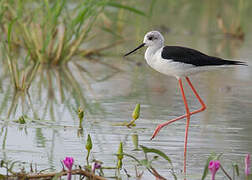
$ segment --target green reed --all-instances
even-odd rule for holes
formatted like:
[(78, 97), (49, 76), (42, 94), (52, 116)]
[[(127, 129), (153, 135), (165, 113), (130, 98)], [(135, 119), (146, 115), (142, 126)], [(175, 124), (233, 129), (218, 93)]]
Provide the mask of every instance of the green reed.
[[(33, 80), (37, 73), (46, 67), (51, 67), (61, 65), (65, 66), (74, 56), (90, 56), (95, 54), (99, 54), (99, 52), (117, 45), (118, 42), (107, 43), (108, 45), (101, 47), (89, 48), (88, 43), (95, 35), (93, 30), (97, 19), (103, 24), (104, 17), (109, 18), (108, 12), (111, 8), (116, 10), (121, 9), (140, 15), (145, 14), (141, 11), (113, 0), (95, 0), (75, 1), (59, 0), (51, 1), (47, 0), (43, 1), (39, 1), (29, 0), (25, 1), (19, 0), (15, 1), (11, 0), (2, 0), (0, 3), (0, 16), (1, 46), (3, 63), (4, 69), (8, 69), (12, 79), (15, 89), (25, 91), (29, 89)], [(73, 83), (75, 90), (79, 92), (78, 88), (79, 86), (77, 82), (67, 68), (63, 72), (67, 80)], [(117, 69), (105, 62), (95, 61), (111, 68)], [(76, 67), (81, 71), (86, 68)]]
[(24, 48), (28, 52), (29, 58), (35, 63), (44, 63), (56, 65), (68, 62), (77, 52), (79, 47), (85, 40), (98, 15), (106, 5), (107, 1), (103, 0), (88, 0), (78, 4), (74, 4), (72, 10), (67, 4), (66, 0), (47, 1), (49, 0), (41, 1), (32, 1), (28, 3), (20, 0), (16, 3), (6, 2), (7, 11), (5, 15), (8, 13), (10, 20), (7, 30), (8, 38), (8, 44), (9, 48), (15, 43)]
[[(71, 60), (72, 57), (79, 54), (85, 55), (85, 51), (90, 56), (90, 49), (88, 52), (86, 49), (80, 48), (83, 43), (88, 41), (92, 38), (89, 34), (95, 23), (99, 15), (104, 11), (105, 7), (110, 7), (118, 9), (124, 9), (143, 16), (144, 13), (134, 8), (123, 5), (115, 1), (109, 0), (87, 0), (78, 2), (72, 1), (62, 0), (48, 1), (50, 0), (40, 1), (24, 1), (20, 0), (14, 1), (3, 0), (1, 3), (2, 5), (0, 12), (1, 28), (6, 35), (9, 48), (16, 46), (24, 48), (29, 56), (29, 59), (36, 63), (43, 63), (55, 65), (64, 64)], [(95, 52), (104, 49), (96, 49)]]

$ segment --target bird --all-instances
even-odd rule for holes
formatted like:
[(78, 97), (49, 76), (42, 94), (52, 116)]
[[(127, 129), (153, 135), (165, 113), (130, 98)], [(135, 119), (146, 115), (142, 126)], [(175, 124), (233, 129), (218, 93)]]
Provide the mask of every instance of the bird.
[[(151, 138), (151, 140), (155, 138), (161, 129), (169, 124), (182, 119), (186, 117), (186, 123), (184, 145), (184, 175), (186, 175), (186, 158), (187, 152), (188, 132), (190, 120), (190, 117), (194, 114), (204, 111), (206, 109), (206, 105), (192, 84), (192, 83), (188, 76), (199, 73), (223, 67), (228, 67), (238, 65), (243, 65), (247, 66), (246, 62), (238, 61), (228, 60), (217, 57), (207, 55), (197, 50), (185, 47), (177, 46), (164, 46), (164, 38), (160, 32), (156, 31), (149, 31), (144, 37), (143, 43), (133, 50), (123, 56), (127, 56), (131, 54), (141, 48), (145, 46), (147, 47), (144, 57), (148, 65), (157, 71), (163, 74), (176, 77), (178, 81), (185, 107), (186, 113), (183, 115), (176, 118), (170, 120), (157, 126)], [(189, 86), (201, 105), (201, 108), (190, 112), (184, 91), (182, 79), (185, 79)]]

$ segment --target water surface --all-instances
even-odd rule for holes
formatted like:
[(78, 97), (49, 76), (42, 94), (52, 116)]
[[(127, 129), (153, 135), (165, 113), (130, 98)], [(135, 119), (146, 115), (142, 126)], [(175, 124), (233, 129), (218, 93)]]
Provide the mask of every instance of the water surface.
[[(211, 152), (223, 153), (222, 160), (223, 166), (232, 174), (232, 162), (237, 162), (243, 170), (243, 160), (246, 154), (252, 151), (252, 110), (252, 76), (251, 51), (252, 43), (251, 25), (243, 25), (246, 35), (244, 41), (225, 37), (216, 26), (216, 11), (209, 9), (208, 5), (199, 6), (197, 2), (189, 3), (179, 2), (183, 10), (178, 15), (175, 11), (178, 5), (169, 6), (169, 12), (163, 7), (164, 2), (160, 1), (155, 7), (151, 18), (138, 17), (130, 22), (135, 23), (134, 27), (125, 27), (125, 33), (129, 41), (107, 52), (120, 55), (115, 57), (106, 56), (98, 58), (120, 69), (121, 71), (95, 63), (82, 61), (78, 58), (68, 65), (69, 71), (77, 79), (76, 83), (71, 84), (69, 79), (64, 77), (64, 73), (59, 70), (44, 71), (36, 79), (29, 91), (29, 95), (19, 94), (14, 95), (11, 84), (11, 79), (2, 74), (0, 99), (1, 103), (1, 143), (0, 158), (6, 160), (17, 160), (37, 164), (39, 169), (45, 169), (49, 167), (57, 170), (61, 169), (60, 161), (66, 156), (71, 156), (75, 158), (77, 164), (85, 164), (85, 141), (87, 134), (91, 134), (94, 146), (91, 157), (103, 161), (105, 166), (116, 166), (116, 154), (120, 141), (124, 142), (124, 152), (141, 157), (141, 152), (133, 151), (132, 135), (138, 134), (140, 144), (162, 150), (171, 158), (178, 176), (180, 176), (183, 168), (183, 157), (185, 118), (164, 128), (152, 142), (150, 138), (157, 125), (185, 113), (184, 105), (179, 90), (177, 80), (154, 71), (148, 67), (143, 58), (144, 51), (142, 50), (126, 59), (121, 56), (141, 43), (143, 37), (146, 32), (153, 29), (162, 30), (168, 45), (182, 45), (197, 49), (208, 54), (230, 59), (245, 60), (249, 66), (232, 68), (221, 71), (208, 72), (190, 77), (193, 83), (207, 106), (206, 111), (192, 116), (189, 131), (188, 156), (188, 179), (200, 179), (206, 159)], [(131, 120), (131, 114), (136, 103), (141, 103), (141, 115), (134, 128), (131, 129), (113, 125), (117, 123)], [(79, 125), (76, 110), (80, 105), (86, 110), (83, 137), (77, 135)], [(184, 81), (186, 94), (191, 111), (201, 107)], [(169, 177), (168, 166), (167, 162), (161, 159), (154, 163), (158, 171), (165, 177)], [(125, 158), (124, 166), (133, 177), (135, 174), (133, 160)], [(32, 119), (25, 125), (20, 125), (12, 121), (25, 114)], [(91, 72), (91, 76), (79, 70), (77, 66), (86, 68)], [(63, 91), (59, 88), (57, 76), (62, 78)], [(106, 44), (112, 36), (108, 35), (102, 39), (102, 44)], [(153, 179), (153, 177), (145, 170), (144, 179)], [(226, 13), (235, 17), (235, 13), (227, 8)], [(104, 173), (109, 176), (113, 176), (114, 172), (110, 170)], [(196, 9), (205, 9), (199, 17)], [(187, 13), (195, 8), (187, 19)], [(217, 175), (223, 177), (222, 172)], [(13, 103), (17, 105), (12, 109)], [(218, 6), (217, 2), (212, 6)], [(50, 74), (53, 79), (48, 78)]]

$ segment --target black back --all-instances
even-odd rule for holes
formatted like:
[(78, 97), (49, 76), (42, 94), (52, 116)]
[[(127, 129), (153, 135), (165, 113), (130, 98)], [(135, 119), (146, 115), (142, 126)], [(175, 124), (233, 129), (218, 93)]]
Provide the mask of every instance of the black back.
[(163, 59), (167, 59), (172, 60), (176, 62), (182, 62), (180, 63), (190, 64), (196, 66), (210, 66), (229, 65), (245, 65), (245, 63), (240, 61), (237, 61), (225, 60), (217, 57), (209, 56), (196, 50), (184, 47), (176, 46), (165, 46), (162, 51), (161, 55)]

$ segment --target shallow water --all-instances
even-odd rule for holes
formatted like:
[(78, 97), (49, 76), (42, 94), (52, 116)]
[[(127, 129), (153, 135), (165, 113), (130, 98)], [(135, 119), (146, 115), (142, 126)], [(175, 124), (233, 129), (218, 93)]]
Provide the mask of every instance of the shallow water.
[[(1, 106), (1, 119), (0, 124), (2, 128), (0, 140), (1, 144), (0, 158), (6, 160), (16, 160), (37, 164), (40, 169), (50, 168), (60, 170), (61, 166), (60, 161), (66, 156), (71, 156), (75, 158), (77, 164), (85, 164), (85, 141), (87, 134), (91, 134), (94, 146), (91, 157), (104, 162), (104, 166), (116, 166), (116, 154), (120, 141), (124, 142), (124, 152), (141, 157), (141, 152), (133, 151), (132, 135), (139, 134), (139, 144), (159, 149), (167, 154), (172, 160), (176, 174), (180, 177), (183, 166), (183, 155), (185, 119), (181, 120), (164, 128), (152, 142), (150, 137), (158, 124), (185, 113), (184, 107), (176, 79), (158, 73), (148, 67), (143, 59), (143, 50), (131, 56), (126, 60), (121, 57), (106, 57), (101, 59), (123, 70), (118, 72), (107, 67), (93, 63), (78, 61), (69, 64), (70, 71), (78, 81), (80, 87), (76, 88), (66, 80), (62, 80), (64, 88), (63, 97), (57, 85), (57, 78), (52, 78), (53, 89), (49, 87), (47, 74), (53, 74), (60, 77), (62, 72), (52, 71), (44, 72), (43, 84), (39, 87), (40, 76), (36, 80), (30, 90), (28, 95), (16, 97), (17, 107), (12, 110), (10, 117), (6, 118), (14, 96), (10, 85), (11, 79), (5, 78), (3, 73), (1, 80), (2, 84), (0, 96)], [(185, 15), (176, 16), (170, 7), (171, 12), (159, 11), (166, 14), (161, 16), (157, 9), (163, 5), (157, 5), (152, 18), (148, 20), (144, 19), (141, 27), (136, 28), (133, 34), (129, 32), (130, 41), (115, 48), (112, 53), (122, 54), (130, 50), (140, 43), (146, 31), (162, 27), (163, 31), (169, 29), (171, 31), (164, 33), (167, 45), (182, 45), (195, 48), (209, 54), (232, 59), (241, 59), (247, 62), (249, 66), (232, 68), (221, 71), (208, 72), (190, 77), (192, 82), (207, 105), (207, 110), (192, 117), (189, 130), (188, 159), (187, 165), (188, 179), (200, 179), (206, 159), (211, 152), (223, 153), (222, 160), (223, 165), (232, 175), (232, 162), (237, 162), (240, 166), (242, 175), (244, 166), (243, 160), (247, 152), (252, 152), (252, 138), (251, 134), (252, 128), (252, 64), (251, 59), (252, 35), (249, 31), (252, 27), (248, 25), (244, 27), (246, 35), (244, 42), (228, 38), (220, 34), (213, 35), (209, 23), (202, 21), (195, 32), (191, 31), (196, 27), (193, 23), (185, 23)], [(140, 119), (136, 121), (136, 127), (131, 129), (113, 125), (117, 123), (131, 120), (131, 114), (136, 103), (141, 103), (141, 114)], [(83, 125), (84, 131), (83, 137), (78, 137), (77, 133), (79, 124), (77, 116), (75, 111), (80, 105), (87, 111)], [(185, 90), (191, 111), (200, 108), (199, 104), (186, 84)], [(155, 163), (156, 170), (166, 177), (170, 177), (167, 162), (161, 159)], [(25, 125), (20, 125), (12, 121), (25, 113), (34, 120)], [(78, 71), (75, 63), (91, 71), (92, 77), (87, 76), (86, 80), (90, 83), (90, 87), (86, 86), (81, 77), (88, 74)], [(135, 175), (133, 162), (125, 157), (124, 165), (131, 176)], [(166, 26), (173, 18), (179, 18), (173, 26)], [(144, 179), (153, 179), (153, 177), (145, 170)], [(104, 173), (109, 176), (115, 175), (111, 169)], [(184, 9), (193, 7), (197, 5), (184, 4)], [(218, 178), (223, 177), (223, 173), (218, 173)], [(106, 44), (107, 40), (105, 36), (103, 44)], [(79, 88), (82, 96), (77, 93)], [(132, 32), (129, 26), (126, 30)], [(155, 20), (161, 18), (160, 23)], [(123, 179), (127, 179), (124, 174)]]

